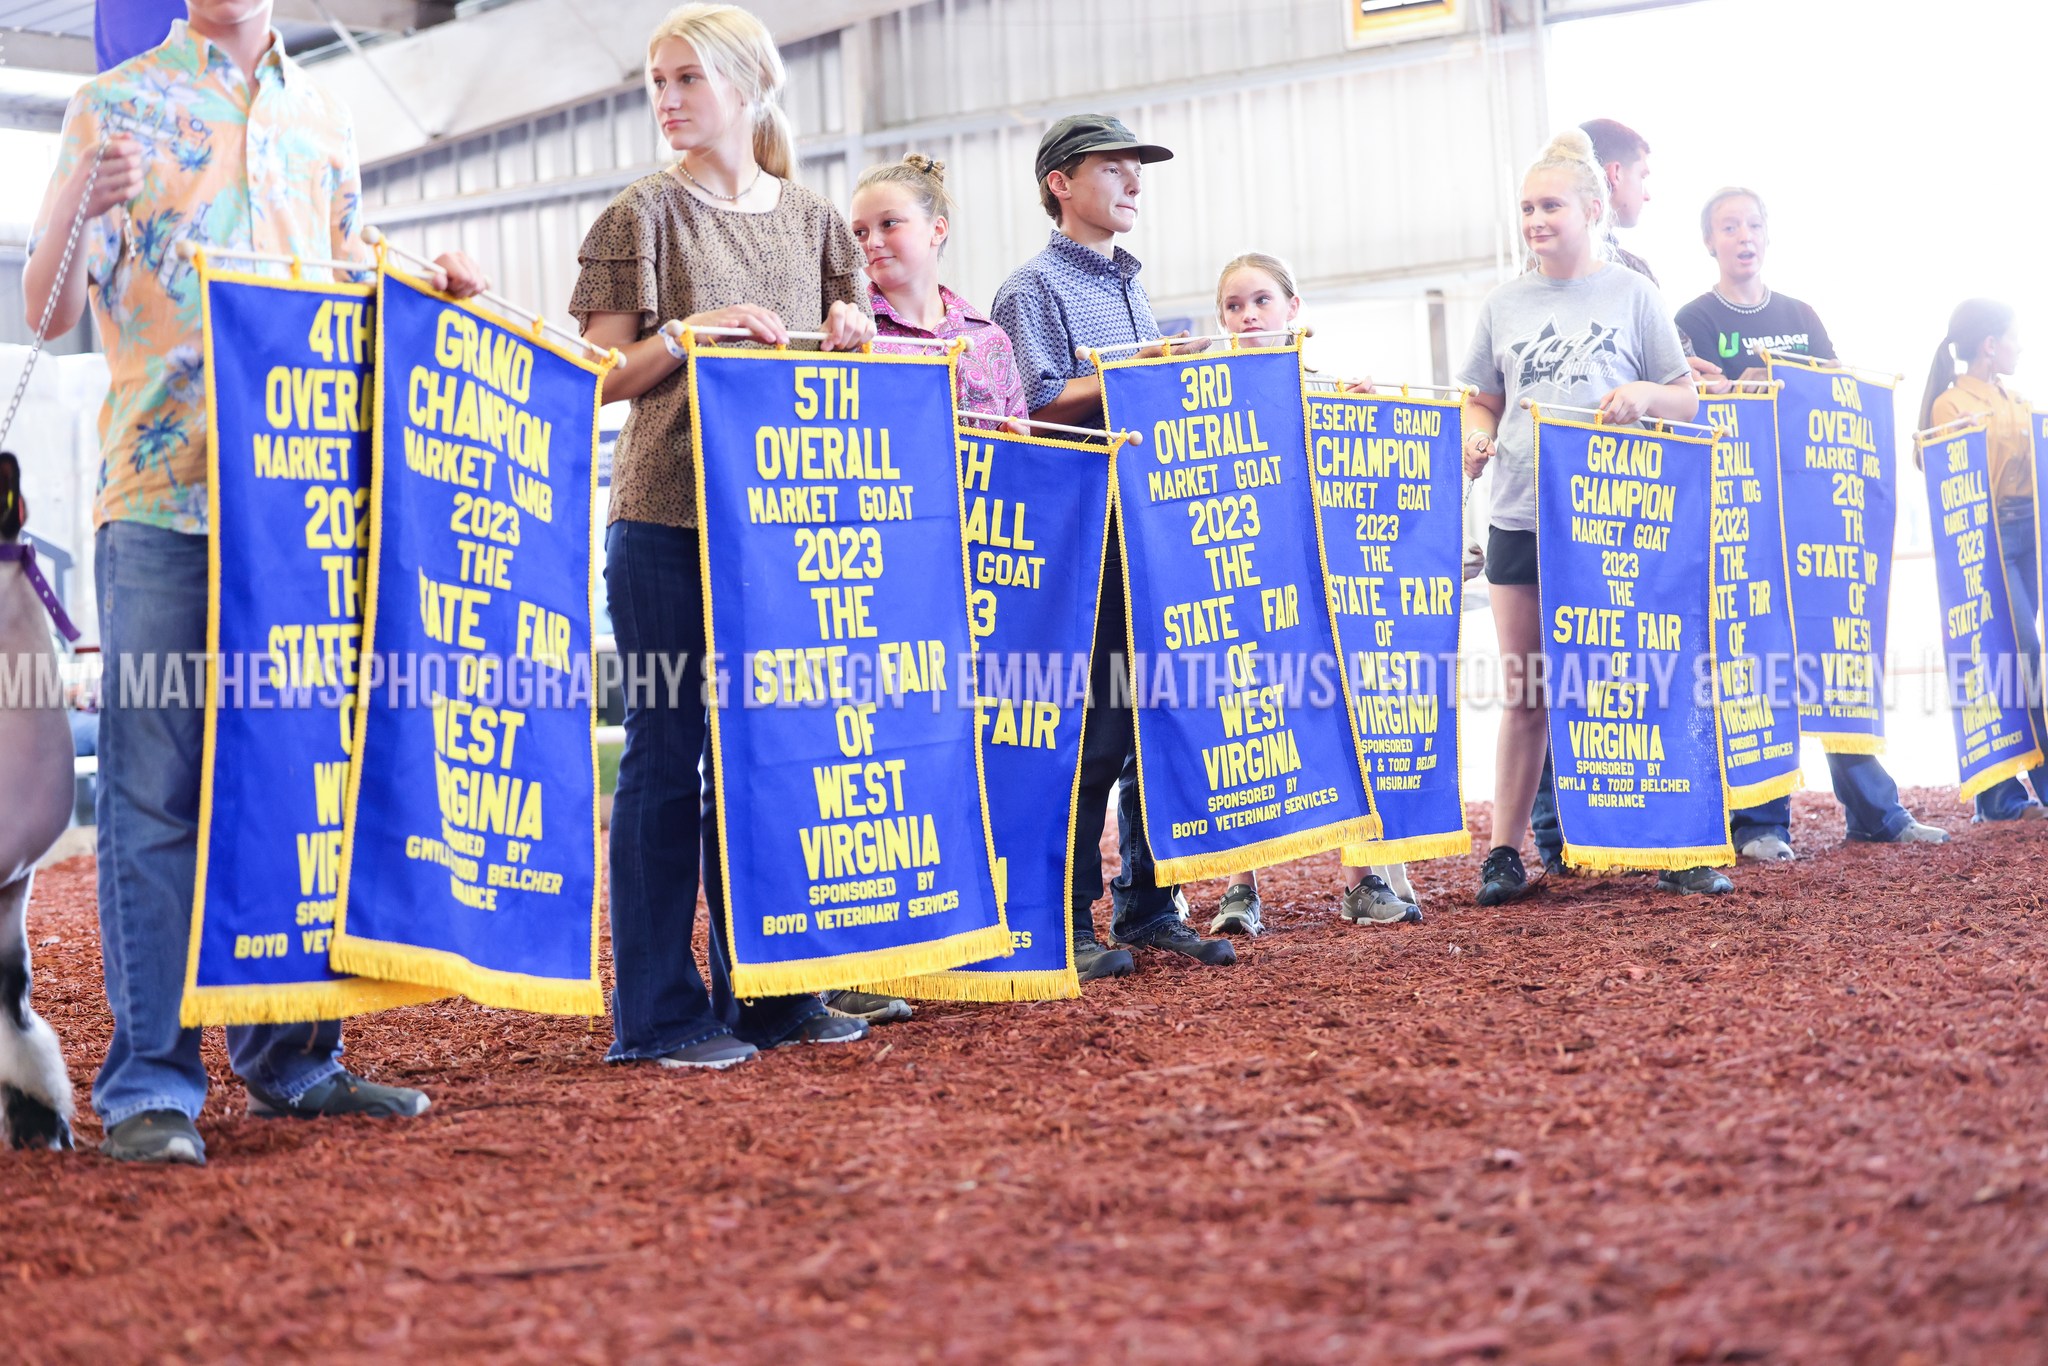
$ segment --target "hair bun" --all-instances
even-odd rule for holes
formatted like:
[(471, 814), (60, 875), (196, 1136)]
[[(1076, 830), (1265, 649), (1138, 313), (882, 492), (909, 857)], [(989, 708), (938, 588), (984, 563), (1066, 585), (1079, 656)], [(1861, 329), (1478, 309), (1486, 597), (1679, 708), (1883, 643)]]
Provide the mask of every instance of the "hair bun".
[(939, 181), (944, 181), (945, 162), (921, 153), (910, 153), (904, 157), (904, 163), (917, 171)]
[(1561, 160), (1568, 159), (1585, 161), (1590, 163), (1595, 161), (1594, 145), (1591, 138), (1582, 128), (1572, 127), (1561, 132), (1554, 137), (1544, 151), (1542, 160)]

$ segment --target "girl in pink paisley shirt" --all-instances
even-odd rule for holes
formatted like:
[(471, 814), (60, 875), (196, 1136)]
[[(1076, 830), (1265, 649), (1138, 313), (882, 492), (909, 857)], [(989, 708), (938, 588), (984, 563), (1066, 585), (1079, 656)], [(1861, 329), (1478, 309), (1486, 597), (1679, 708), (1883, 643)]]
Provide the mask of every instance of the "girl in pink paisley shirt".
[(851, 228), (864, 254), (877, 330), (877, 349), (886, 350), (889, 335), (939, 339), (966, 338), (967, 347), (956, 363), (957, 403), (963, 420), (976, 413), (995, 419), (1029, 417), (1009, 336), (980, 311), (938, 282), (939, 264), (949, 235), (953, 204), (944, 184), (944, 163), (914, 153), (898, 162), (868, 168), (858, 181), (850, 207)]

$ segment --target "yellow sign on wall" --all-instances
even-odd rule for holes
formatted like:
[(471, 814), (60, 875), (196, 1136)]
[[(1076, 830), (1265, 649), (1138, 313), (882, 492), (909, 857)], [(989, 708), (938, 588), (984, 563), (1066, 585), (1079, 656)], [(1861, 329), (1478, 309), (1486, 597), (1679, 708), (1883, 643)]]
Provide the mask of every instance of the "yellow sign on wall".
[(1346, 0), (1348, 44), (1353, 47), (1372, 46), (1463, 31), (1465, 24), (1466, 0)]

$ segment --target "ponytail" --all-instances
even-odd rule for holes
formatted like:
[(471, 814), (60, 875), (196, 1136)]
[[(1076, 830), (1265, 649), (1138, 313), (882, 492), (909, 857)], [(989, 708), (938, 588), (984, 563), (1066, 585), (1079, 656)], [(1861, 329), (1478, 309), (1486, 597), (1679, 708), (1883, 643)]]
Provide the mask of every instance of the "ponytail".
[(1966, 368), (1974, 360), (1986, 341), (2004, 335), (2013, 325), (2016, 313), (2011, 306), (1992, 299), (1972, 298), (1961, 303), (1951, 316), (1947, 333), (1936, 350), (1920, 412), (1921, 429), (1932, 427), (1934, 403), (1955, 381), (1959, 367)]
[(1919, 429), (1924, 430), (1933, 426), (1933, 412), (1937, 399), (1954, 383), (1957, 373), (1949, 342), (1945, 337), (1936, 347), (1920, 410)]
[(781, 179), (791, 179), (795, 166), (795, 143), (791, 122), (778, 101), (771, 97), (756, 107), (753, 147), (755, 161), (768, 175)]

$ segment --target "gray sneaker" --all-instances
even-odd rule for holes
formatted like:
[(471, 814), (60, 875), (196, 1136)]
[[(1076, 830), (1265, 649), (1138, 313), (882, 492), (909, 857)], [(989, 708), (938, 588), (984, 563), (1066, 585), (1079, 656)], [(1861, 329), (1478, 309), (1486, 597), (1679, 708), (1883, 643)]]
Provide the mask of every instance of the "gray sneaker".
[(1226, 889), (1209, 929), (1210, 935), (1227, 934), (1241, 934), (1254, 938), (1262, 932), (1262, 904), (1254, 885), (1237, 884)]
[(287, 1117), (306, 1119), (325, 1117), (360, 1116), (380, 1118), (415, 1117), (429, 1109), (430, 1101), (425, 1093), (416, 1089), (380, 1086), (344, 1070), (312, 1086), (297, 1098), (289, 1101), (266, 1093), (250, 1083), (249, 1116), (266, 1118)]
[(1402, 923), (1420, 923), (1423, 918), (1419, 907), (1400, 898), (1384, 880), (1375, 874), (1367, 874), (1361, 882), (1345, 890), (1341, 903), (1342, 918), (1355, 923), (1395, 924)]
[(900, 997), (854, 990), (844, 989), (824, 992), (821, 998), (827, 1008), (837, 1014), (867, 1021), (871, 1025), (898, 1023), (911, 1019), (915, 1011), (911, 1003)]
[(796, 1046), (851, 1043), (865, 1039), (871, 1030), (865, 1020), (821, 1010), (816, 1014), (807, 1017), (782, 1037), (768, 1046), (772, 1049)]
[(1787, 841), (1774, 834), (1766, 834), (1746, 842), (1738, 851), (1740, 857), (1761, 862), (1791, 862), (1796, 860), (1796, 853)]
[(660, 1067), (676, 1069), (724, 1070), (754, 1059), (760, 1050), (754, 1045), (743, 1041), (730, 1034), (720, 1034), (672, 1051), (653, 1059)]
[(135, 1115), (113, 1126), (98, 1148), (102, 1155), (115, 1161), (203, 1166), (206, 1162), (204, 1142), (190, 1118), (180, 1112), (169, 1110), (151, 1110)]
[(1895, 843), (1942, 844), (1949, 842), (1949, 834), (1942, 829), (1924, 824), (1913, 819), (1895, 838)]
[(1715, 869), (1706, 866), (1680, 870), (1667, 870), (1660, 873), (1656, 884), (1659, 890), (1687, 894), (1718, 895), (1732, 892), (1733, 884), (1730, 879)]

